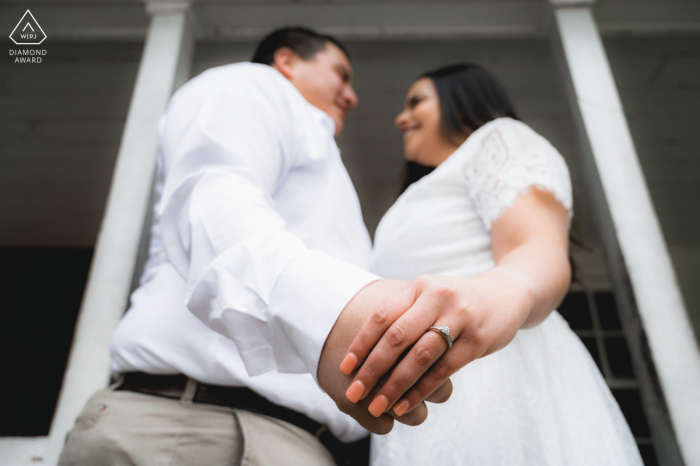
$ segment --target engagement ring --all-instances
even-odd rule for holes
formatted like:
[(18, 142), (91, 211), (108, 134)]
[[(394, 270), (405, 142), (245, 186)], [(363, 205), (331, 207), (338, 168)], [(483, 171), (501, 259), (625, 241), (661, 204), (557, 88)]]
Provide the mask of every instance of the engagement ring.
[(439, 327), (437, 326), (431, 326), (429, 330), (432, 330), (438, 333), (444, 338), (448, 345), (448, 349), (450, 349), (452, 345), (452, 339), (450, 335), (450, 328), (446, 325), (444, 325)]

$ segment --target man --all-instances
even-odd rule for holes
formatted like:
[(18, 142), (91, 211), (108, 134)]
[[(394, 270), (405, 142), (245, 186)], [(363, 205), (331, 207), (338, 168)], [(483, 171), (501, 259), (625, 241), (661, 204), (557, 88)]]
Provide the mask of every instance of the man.
[[(370, 416), (366, 403), (352, 404), (343, 397), (350, 380), (336, 368), (363, 319), (401, 285), (366, 273), (370, 243), (356, 195), (333, 138), (341, 133), (346, 113), (357, 105), (348, 53), (335, 39), (301, 28), (287, 28), (273, 32), (260, 43), (252, 63), (230, 65), (209, 70), (186, 84), (174, 95), (161, 122), (157, 201), (148, 260), (140, 285), (131, 297), (131, 305), (112, 340), (112, 369), (116, 384), (96, 394), (88, 403), (69, 436), (59, 464), (327, 464), (366, 461), (366, 445), (342, 446), (367, 436), (357, 421), (374, 432), (388, 432), (394, 420), (388, 415)], [(407, 424), (420, 424), (428, 413), (423, 406), (402, 417), (392, 416)], [(342, 331), (327, 339), (343, 310)], [(315, 378), (327, 380), (324, 386), (336, 403), (319, 389)], [(450, 394), (443, 390), (430, 401), (443, 401)], [(325, 363), (319, 371), (322, 349)]]

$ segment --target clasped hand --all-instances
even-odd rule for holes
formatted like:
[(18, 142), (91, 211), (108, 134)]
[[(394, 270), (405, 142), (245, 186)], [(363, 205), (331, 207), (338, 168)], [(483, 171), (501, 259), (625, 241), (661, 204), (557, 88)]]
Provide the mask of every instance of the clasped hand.
[[(376, 418), (387, 412), (396, 417), (406, 416), (445, 383), (451, 375), (474, 360), (492, 353), (506, 346), (526, 320), (530, 305), (527, 292), (514, 281), (512, 287), (503, 285), (509, 281), (496, 272), (471, 279), (435, 276), (422, 276), (409, 283), (389, 298), (366, 319), (347, 352), (340, 366), (342, 372), (349, 375), (357, 371), (346, 393), (347, 399), (355, 403), (370, 396), (369, 412)], [(437, 332), (429, 331), (430, 326), (449, 326), (453, 345), (449, 349), (445, 338)]]

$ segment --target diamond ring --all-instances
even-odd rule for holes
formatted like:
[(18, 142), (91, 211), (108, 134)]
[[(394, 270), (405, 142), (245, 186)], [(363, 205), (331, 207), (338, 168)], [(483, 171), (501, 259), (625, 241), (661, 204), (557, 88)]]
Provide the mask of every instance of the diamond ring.
[(450, 328), (446, 325), (442, 325), (444, 326), (431, 326), (429, 330), (430, 330), (434, 331), (438, 333), (444, 338), (448, 345), (448, 349), (451, 348), (452, 344), (452, 339), (450, 335)]

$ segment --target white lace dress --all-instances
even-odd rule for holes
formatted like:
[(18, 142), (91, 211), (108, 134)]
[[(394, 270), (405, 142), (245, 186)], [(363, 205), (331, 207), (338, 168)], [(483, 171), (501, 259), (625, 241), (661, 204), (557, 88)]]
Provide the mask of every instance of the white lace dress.
[[(634, 439), (619, 408), (587, 350), (556, 310), (539, 326), (519, 332), (506, 348), (468, 365), (452, 377), (455, 392), (446, 404), (429, 406), (429, 419), (420, 427), (408, 427), (397, 423), (389, 435), (372, 437), (371, 463), (375, 466), (386, 465), (494, 466), (498, 465), (617, 466), (642, 464)], [(571, 212), (572, 194), (568, 170), (562, 157), (547, 141), (524, 124), (508, 118), (500, 118), (475, 131), (460, 148), (429, 175), (410, 186), (385, 215), (376, 232), (373, 259), (374, 272), (387, 278), (412, 279), (421, 274), (474, 277), (494, 267), (490, 244), (490, 226), (532, 186), (550, 192)]]

